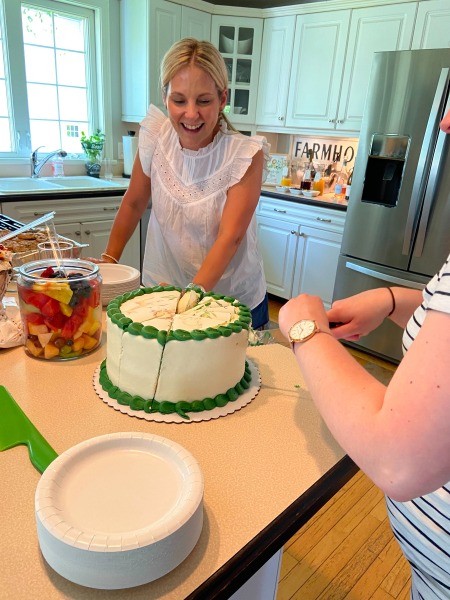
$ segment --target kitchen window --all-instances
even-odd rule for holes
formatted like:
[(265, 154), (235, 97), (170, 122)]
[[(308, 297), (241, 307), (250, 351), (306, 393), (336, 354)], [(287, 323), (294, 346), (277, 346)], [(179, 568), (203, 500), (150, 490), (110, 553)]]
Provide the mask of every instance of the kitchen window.
[(96, 55), (94, 10), (69, 3), (50, 0), (25, 1), (17, 0), (0, 0), (0, 132), (0, 157), (28, 157), (32, 149), (43, 146), (45, 151), (62, 148), (72, 155), (82, 154), (80, 140), (81, 132), (93, 130), (98, 122), (97, 79), (95, 75)]

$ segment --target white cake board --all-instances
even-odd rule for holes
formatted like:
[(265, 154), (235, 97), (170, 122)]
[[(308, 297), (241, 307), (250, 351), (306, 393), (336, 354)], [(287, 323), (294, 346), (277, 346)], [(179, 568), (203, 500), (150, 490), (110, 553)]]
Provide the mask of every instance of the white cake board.
[(183, 418), (176, 413), (169, 414), (153, 413), (147, 413), (143, 410), (132, 410), (129, 406), (120, 404), (114, 399), (109, 397), (108, 393), (103, 389), (99, 382), (100, 365), (96, 369), (93, 376), (94, 388), (99, 397), (107, 404), (114, 409), (130, 416), (152, 421), (168, 423), (187, 423), (207, 421), (231, 414), (242, 408), (251, 402), (257, 394), (261, 385), (261, 380), (259, 370), (252, 360), (247, 358), (252, 378), (250, 383), (250, 387), (234, 401), (228, 402), (225, 406), (199, 412), (189, 412), (189, 420)]

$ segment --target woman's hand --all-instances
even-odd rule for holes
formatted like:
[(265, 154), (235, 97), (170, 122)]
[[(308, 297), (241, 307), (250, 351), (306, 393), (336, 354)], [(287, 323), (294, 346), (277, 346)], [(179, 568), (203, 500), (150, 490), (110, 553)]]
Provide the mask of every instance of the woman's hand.
[(336, 324), (332, 329), (332, 333), (334, 337), (351, 341), (357, 340), (361, 337), (366, 335), (378, 327), (388, 315), (392, 309), (393, 303), (391, 294), (387, 288), (372, 289), (344, 299), (335, 301), (327, 314), (329, 322)]
[(288, 301), (280, 310), (279, 315), (279, 326), (282, 333), (287, 339), (290, 328), (298, 321), (304, 319), (310, 319), (315, 320), (319, 328), (323, 331), (329, 331), (329, 325), (326, 313), (322, 301), (319, 297), (306, 294), (301, 295)]

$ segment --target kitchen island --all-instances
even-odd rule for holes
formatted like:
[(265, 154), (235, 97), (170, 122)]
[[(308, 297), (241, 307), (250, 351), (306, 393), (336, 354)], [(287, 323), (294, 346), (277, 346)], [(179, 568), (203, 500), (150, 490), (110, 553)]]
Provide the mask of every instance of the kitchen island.
[(29, 462), (26, 447), (20, 446), (0, 453), (1, 498), (2, 504), (0, 549), (3, 557), (0, 568), (1, 598), (144, 598), (149, 599), (228, 598), (261, 568), (283, 545), (357, 470), (333, 439), (314, 406), (290, 349), (278, 344), (249, 348), (248, 355), (261, 372), (262, 384), (259, 393), (249, 405), (228, 416), (199, 423), (170, 424), (151, 422), (117, 412), (102, 401), (94, 391), (92, 380), (95, 370), (105, 355), (105, 338), (101, 347), (86, 357), (67, 362), (48, 362), (28, 357), (22, 347), (0, 350), (0, 383), (6, 387), (27, 415), (58, 453), (85, 440), (102, 434), (126, 431), (154, 433), (178, 442), (195, 456), (203, 473), (205, 482), (203, 530), (197, 545), (185, 561), (169, 574), (147, 585), (115, 592), (85, 588), (65, 580), (47, 565), (39, 550), (34, 513), (34, 494), (40, 475)]

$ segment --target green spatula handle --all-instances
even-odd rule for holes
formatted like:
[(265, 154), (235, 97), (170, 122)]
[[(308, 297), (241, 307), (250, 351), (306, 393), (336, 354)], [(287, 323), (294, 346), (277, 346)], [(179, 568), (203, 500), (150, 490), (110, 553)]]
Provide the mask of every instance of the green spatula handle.
[(58, 455), (25, 414), (6, 389), (0, 385), (0, 450), (5, 450), (21, 444), (27, 445), (31, 462), (39, 472), (43, 473), (48, 466)]

